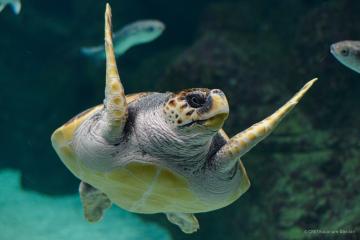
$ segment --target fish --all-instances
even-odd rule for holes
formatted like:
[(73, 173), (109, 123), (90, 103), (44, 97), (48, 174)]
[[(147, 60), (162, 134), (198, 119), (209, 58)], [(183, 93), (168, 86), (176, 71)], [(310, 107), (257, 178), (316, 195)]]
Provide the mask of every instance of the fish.
[[(128, 50), (134, 46), (152, 41), (159, 37), (165, 29), (165, 24), (160, 21), (156, 20), (140, 20), (129, 24), (113, 34), (114, 48), (116, 57), (124, 54)], [(105, 52), (104, 45), (102, 44), (98, 46), (88, 47), (81, 47), (81, 53), (86, 56), (95, 58), (101, 60), (105, 60)]]
[(14, 13), (18, 15), (20, 13), (21, 9), (21, 4), (20, 0), (0, 0), (0, 12), (8, 5), (10, 5), (11, 6)]
[(333, 56), (340, 62), (347, 67), (358, 73), (360, 73), (360, 41), (359, 41), (345, 40), (347, 41), (342, 41), (335, 43), (330, 46), (330, 51)]

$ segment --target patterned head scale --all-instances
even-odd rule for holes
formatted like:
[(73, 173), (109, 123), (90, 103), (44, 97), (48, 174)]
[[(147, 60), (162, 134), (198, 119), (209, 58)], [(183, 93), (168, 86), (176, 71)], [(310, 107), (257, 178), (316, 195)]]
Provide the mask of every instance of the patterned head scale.
[(217, 89), (194, 88), (192, 89), (187, 89), (172, 95), (164, 105), (163, 112), (165, 115), (165, 122), (175, 128), (182, 129), (207, 129), (212, 131), (216, 131), (220, 129), (227, 118), (229, 113), (229, 106), (225, 95), (221, 90)]

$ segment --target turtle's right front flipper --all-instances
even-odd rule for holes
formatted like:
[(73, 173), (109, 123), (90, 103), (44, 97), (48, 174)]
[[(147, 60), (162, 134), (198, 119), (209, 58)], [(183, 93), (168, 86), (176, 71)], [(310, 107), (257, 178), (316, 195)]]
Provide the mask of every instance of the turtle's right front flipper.
[(102, 137), (110, 143), (114, 144), (119, 143), (121, 134), (125, 125), (127, 118), (128, 112), (126, 99), (123, 86), (120, 79), (116, 63), (116, 60), (113, 46), (112, 33), (111, 9), (108, 3), (106, 7), (105, 20), (105, 42), (106, 64), (106, 83), (105, 90), (104, 109), (104, 113), (99, 121), (100, 126), (98, 128)]

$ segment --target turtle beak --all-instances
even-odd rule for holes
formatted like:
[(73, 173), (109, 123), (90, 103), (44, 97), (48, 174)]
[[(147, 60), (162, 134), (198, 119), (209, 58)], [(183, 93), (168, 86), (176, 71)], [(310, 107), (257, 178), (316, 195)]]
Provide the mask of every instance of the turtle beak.
[(203, 126), (208, 127), (208, 128), (217, 130), (221, 128), (228, 117), (229, 113), (229, 108), (227, 100), (225, 95), (221, 90), (217, 89), (212, 89), (214, 90), (211, 90), (207, 98), (206, 103), (203, 107), (198, 110), (199, 115), (201, 116), (200, 120), (201, 120)]

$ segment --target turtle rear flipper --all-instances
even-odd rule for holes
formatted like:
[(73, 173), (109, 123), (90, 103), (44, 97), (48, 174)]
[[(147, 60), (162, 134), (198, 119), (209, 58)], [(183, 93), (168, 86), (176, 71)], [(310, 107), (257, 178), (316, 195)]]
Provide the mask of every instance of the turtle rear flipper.
[(179, 226), (181, 230), (185, 233), (190, 234), (196, 232), (199, 228), (199, 224), (197, 219), (194, 214), (184, 213), (166, 213), (167, 219), (172, 223)]
[(85, 218), (90, 222), (96, 222), (100, 220), (101, 220), (105, 210), (111, 207), (111, 202), (107, 195), (95, 188), (88, 184), (84, 182), (81, 182), (79, 188), (80, 198), (83, 206), (84, 214)]

